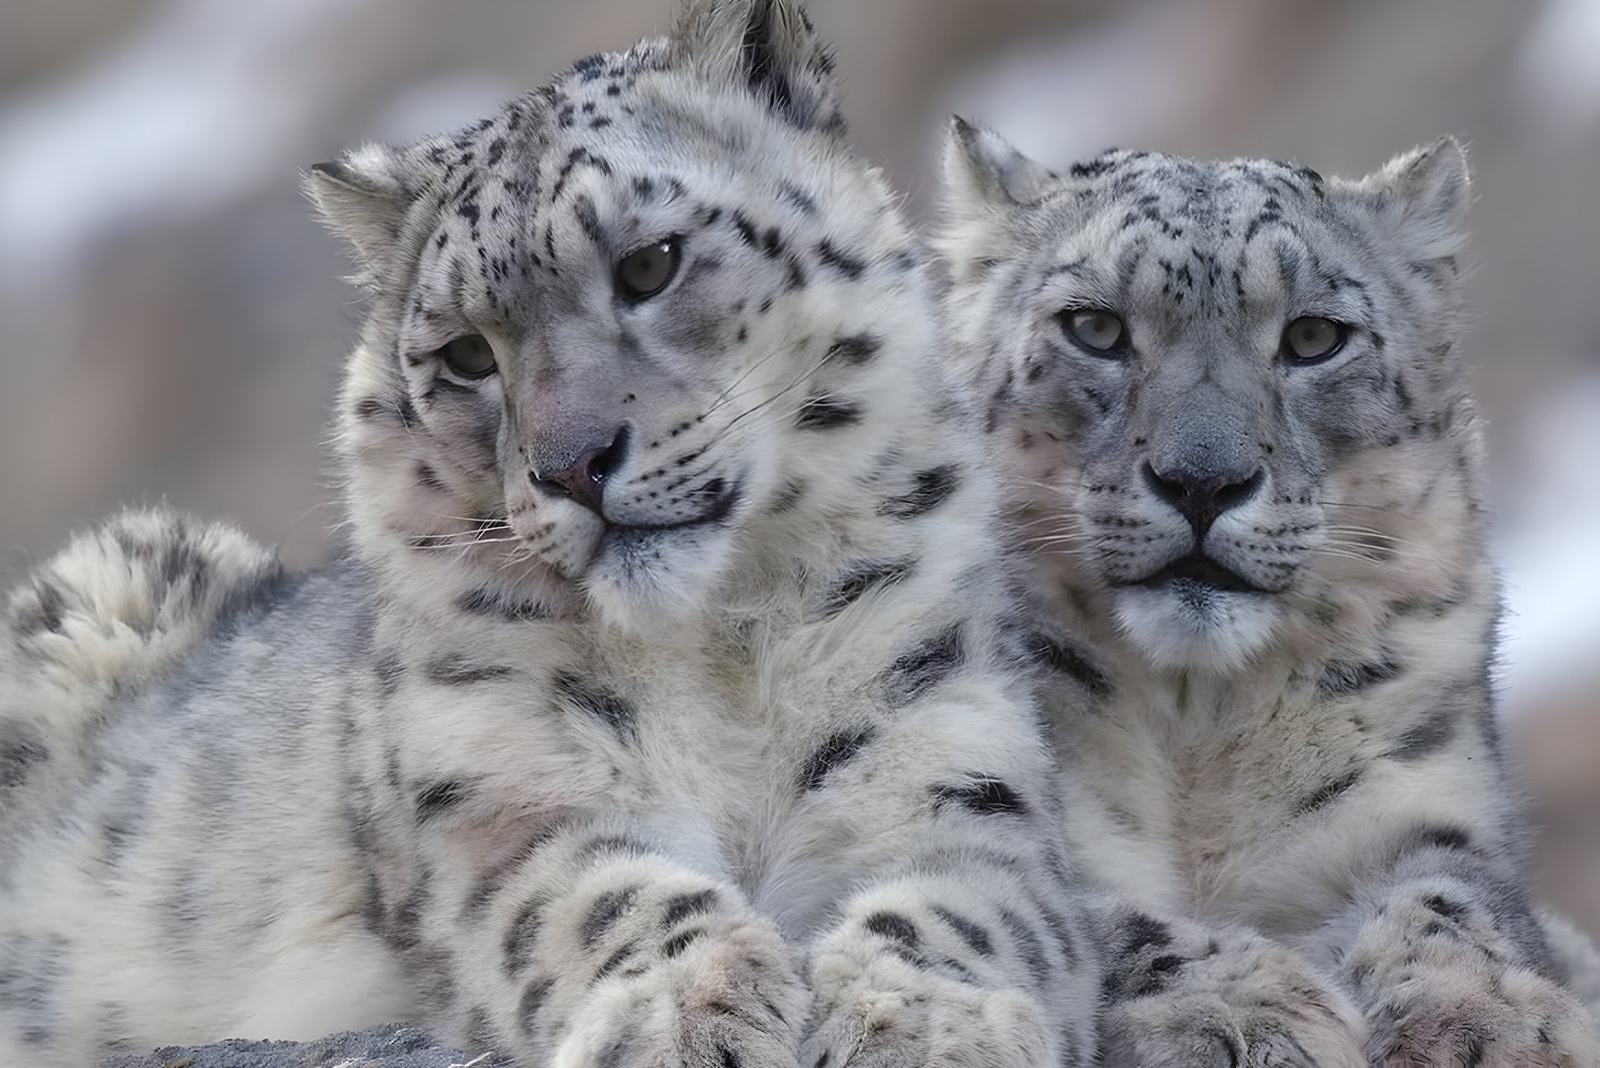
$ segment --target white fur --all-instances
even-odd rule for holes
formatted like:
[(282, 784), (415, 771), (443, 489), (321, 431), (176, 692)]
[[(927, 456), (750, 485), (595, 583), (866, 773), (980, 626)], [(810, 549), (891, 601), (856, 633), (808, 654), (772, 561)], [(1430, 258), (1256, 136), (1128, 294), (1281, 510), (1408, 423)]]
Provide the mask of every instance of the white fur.
[[(291, 1037), (419, 1017), (462, 1048), (529, 1065), (796, 1067), (800, 1049), (838, 1064), (980, 1068), (1091, 1063), (1099, 969), (1076, 871), (1057, 840), (1048, 751), (1017, 642), (1019, 562), (997, 549), (997, 483), (944, 371), (942, 323), (928, 264), (883, 184), (844, 144), (825, 53), (787, 0), (708, 0), (690, 5), (673, 37), (590, 59), (472, 129), (402, 147), (369, 146), (314, 170), (307, 184), (333, 225), (354, 242), (374, 305), (338, 400), (338, 448), (352, 542), (348, 557), (325, 574), (262, 581), (255, 571), (217, 573), (221, 612), (202, 598), (166, 673), (122, 673), (137, 685), (39, 713), (106, 722), (70, 736), (82, 753), (47, 795), (51, 764), (30, 765), (13, 790), (40, 813), (0, 872), (0, 1062), (86, 1064), (101, 1050), (242, 1036)], [(678, 240), (680, 271), (658, 295), (634, 300), (614, 279), (632, 250)], [(490, 345), (496, 367), (478, 376), (453, 365), (446, 345), (473, 334)], [(34, 662), (16, 658), (3, 685), (30, 686)], [(214, 562), (257, 557), (219, 542)]]
[[(1017, 539), (1033, 545), (1038, 575), (1082, 667), (1062, 674), (1056, 720), (1067, 835), (1127, 904), (1151, 913), (1153, 935), (1116, 966), (1105, 1050), (1112, 1063), (1374, 1063), (1597, 1064), (1593, 1023), (1563, 983), (1568, 946), (1553, 958), (1527, 898), (1526, 843), (1515, 780), (1499, 754), (1489, 677), (1498, 598), (1479, 505), (1480, 428), (1456, 345), (1461, 314), (1456, 262), (1469, 195), (1465, 156), (1449, 139), (1405, 155), (1359, 183), (1264, 161), (1198, 162), (1114, 151), (1057, 176), (1041, 174), (995, 135), (957, 122), (947, 155), (949, 220), (938, 242), (956, 280), (947, 300), (994, 451), (1007, 464)], [(1346, 324), (1345, 345), (1321, 361), (1298, 361), (1279, 338), (1300, 316)], [(1109, 354), (1075, 343), (1059, 315), (1080, 308), (1112, 313), (1123, 322), (1127, 346)], [(1180, 515), (1177, 474), (1234, 488), (1207, 527)], [(1197, 556), (1251, 587), (1187, 596), (1166, 569), (1202, 568)], [(1082, 712), (1085, 686), (1099, 706)]]

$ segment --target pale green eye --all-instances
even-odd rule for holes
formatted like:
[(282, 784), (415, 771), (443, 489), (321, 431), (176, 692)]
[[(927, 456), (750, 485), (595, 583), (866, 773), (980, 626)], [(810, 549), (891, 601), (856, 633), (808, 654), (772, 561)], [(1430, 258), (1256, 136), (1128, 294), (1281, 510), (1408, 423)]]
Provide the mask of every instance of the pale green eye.
[(471, 334), (453, 340), (435, 352), (435, 356), (442, 360), (453, 372), (465, 378), (474, 379), (485, 377), (496, 369), (496, 365), (493, 350), (485, 338), (477, 334)]
[(1076, 310), (1061, 313), (1063, 328), (1078, 343), (1097, 354), (1109, 354), (1123, 347), (1126, 331), (1123, 322), (1115, 315), (1109, 312), (1097, 310)]
[(1348, 329), (1335, 321), (1320, 317), (1306, 316), (1293, 320), (1285, 330), (1282, 341), (1282, 353), (1284, 358), (1292, 362), (1304, 363), (1317, 362), (1331, 357), (1344, 345)]
[(672, 279), (677, 271), (681, 257), (678, 237), (672, 237), (660, 242), (644, 246), (623, 257), (618, 263), (616, 270), (616, 288), (619, 295), (629, 301), (643, 300), (661, 291)]

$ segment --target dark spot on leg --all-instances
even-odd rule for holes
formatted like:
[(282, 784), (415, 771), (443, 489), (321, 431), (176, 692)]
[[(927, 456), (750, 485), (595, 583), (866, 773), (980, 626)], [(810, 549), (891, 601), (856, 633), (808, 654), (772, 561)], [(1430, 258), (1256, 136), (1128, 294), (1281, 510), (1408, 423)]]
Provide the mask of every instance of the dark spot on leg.
[(470, 793), (470, 787), (460, 780), (448, 779), (427, 786), (419, 792), (416, 799), (417, 818), (420, 823), (437, 814), (462, 802)]
[(455, 602), (457, 607), (470, 614), (501, 619), (507, 622), (526, 622), (549, 618), (549, 613), (543, 605), (535, 601), (518, 600), (505, 597), (487, 587), (464, 592)]
[(878, 514), (901, 519), (914, 519), (931, 511), (950, 497), (959, 485), (958, 469), (953, 465), (944, 465), (919, 472), (913, 476), (913, 488), (905, 494), (886, 499), (878, 507)]
[(1418, 760), (1447, 746), (1454, 737), (1456, 726), (1457, 710), (1452, 707), (1443, 707), (1434, 711), (1422, 722), (1412, 727), (1402, 734), (1395, 747), (1385, 755), (1395, 760), (1406, 761)]
[(509, 666), (473, 664), (460, 654), (452, 654), (429, 662), (424, 669), (428, 680), (444, 685), (466, 685), (504, 677), (512, 673), (513, 669)]
[(590, 982), (598, 982), (614, 971), (628, 959), (636, 954), (638, 947), (630, 943), (615, 951), (597, 970)]
[(415, 470), (415, 477), (420, 486), (437, 491), (443, 491), (448, 489), (433, 467), (425, 463), (417, 463)]
[(625, 742), (636, 741), (638, 712), (631, 702), (603, 688), (592, 680), (586, 680), (573, 675), (564, 674), (557, 677), (555, 683), (558, 693), (573, 706), (601, 720)]
[(858, 334), (838, 339), (830, 348), (826, 358), (856, 365), (863, 365), (874, 358), (881, 346), (881, 340), (871, 334)]
[(792, 510), (800, 501), (806, 490), (806, 484), (802, 480), (790, 479), (776, 493), (769, 507), (769, 514), (778, 515)]
[(1335, 662), (1329, 663), (1317, 681), (1318, 693), (1325, 697), (1343, 696), (1360, 692), (1377, 684), (1397, 677), (1403, 671), (1391, 656), (1385, 656), (1381, 660), (1371, 663), (1349, 662)]
[(823, 598), (815, 617), (807, 622), (816, 622), (833, 617), (872, 590), (891, 586), (903, 580), (913, 570), (914, 560), (868, 561), (852, 565), (834, 580)]
[(795, 419), (795, 428), (803, 430), (830, 430), (859, 424), (863, 418), (863, 409), (861, 404), (827, 395), (807, 397), (800, 403)]
[(915, 925), (910, 919), (899, 914), (880, 910), (865, 919), (863, 926), (870, 933), (887, 938), (909, 949), (916, 949), (921, 941)]
[(535, 897), (523, 903), (514, 917), (503, 939), (504, 966), (507, 974), (514, 977), (521, 973), (531, 963), (534, 946), (542, 926), (542, 912), (545, 902)]
[(861, 259), (849, 255), (839, 250), (829, 241), (825, 239), (817, 245), (817, 251), (822, 262), (850, 280), (857, 280), (865, 270), (866, 264)]
[(932, 911), (958, 934), (967, 945), (976, 953), (983, 956), (993, 955), (993, 946), (989, 933), (979, 924), (940, 906), (933, 906)]
[(1170, 928), (1161, 921), (1142, 913), (1137, 913), (1122, 925), (1124, 939), (1120, 955), (1126, 957), (1133, 955), (1148, 947), (1159, 948), (1170, 944), (1172, 939)]
[(1296, 807), (1296, 815), (1304, 815), (1330, 804), (1359, 781), (1362, 773), (1357, 769), (1325, 785), (1299, 801)]
[(486, 1007), (474, 1006), (468, 1013), (467, 1031), (470, 1053), (476, 1055), (490, 1052), (492, 1060), (500, 1043), (498, 1033), (492, 1024), (490, 1015)]
[(810, 791), (820, 789), (829, 774), (856, 756), (859, 752), (875, 736), (875, 729), (869, 726), (835, 734), (824, 741), (802, 766), (800, 777), (801, 790)]
[(553, 986), (553, 981), (549, 979), (540, 979), (528, 982), (519, 1001), (518, 1012), (519, 1026), (525, 1035), (534, 1035), (537, 1024), (536, 1017)]
[(1430, 910), (1443, 917), (1457, 923), (1461, 922), (1470, 910), (1469, 906), (1463, 903), (1450, 900), (1440, 895), (1432, 895), (1424, 900), (1423, 904)]
[(961, 625), (957, 623), (896, 660), (887, 673), (884, 685), (886, 702), (892, 707), (899, 707), (911, 702), (956, 671), (965, 660), (965, 651)]
[(1396, 856), (1402, 857), (1425, 849), (1466, 850), (1471, 849), (1471, 837), (1468, 831), (1459, 827), (1443, 826), (1424, 826), (1416, 829), (1406, 836)]
[(405, 670), (400, 659), (393, 655), (385, 655), (374, 662), (373, 669), (379, 683), (381, 696), (385, 699), (391, 698), (398, 690)]
[(936, 805), (953, 803), (979, 815), (1008, 814), (1024, 814), (1027, 810), (1027, 804), (1010, 786), (1001, 780), (990, 778), (979, 778), (957, 785), (936, 785), (929, 788), (930, 794), (934, 797)]
[(688, 945), (709, 933), (707, 929), (702, 927), (692, 927), (680, 932), (663, 942), (661, 953), (668, 959), (673, 959), (680, 955)]
[(1024, 637), (1024, 647), (1031, 662), (1047, 670), (1066, 675), (1096, 697), (1105, 697), (1111, 695), (1112, 687), (1109, 677), (1089, 661), (1085, 655), (1074, 649), (1043, 634), (1033, 633)]
[(709, 888), (693, 893), (677, 895), (668, 900), (663, 911), (662, 926), (669, 929), (689, 917), (703, 914), (715, 908), (718, 903), (718, 892), (714, 889)]
[(998, 913), (1000, 920), (1011, 936), (1018, 954), (1036, 983), (1042, 985), (1048, 982), (1052, 971), (1043, 943), (1031, 926), (1019, 914), (1007, 909), (1001, 909)]
[(582, 939), (586, 947), (593, 946), (631, 907), (637, 892), (636, 886), (616, 891), (608, 891), (597, 898), (582, 926)]
[(49, 751), (42, 743), (24, 733), (18, 728), (8, 728), (5, 733), (9, 736), (0, 741), (0, 791), (8, 790), (22, 783), (29, 773), (30, 768), (49, 759)]

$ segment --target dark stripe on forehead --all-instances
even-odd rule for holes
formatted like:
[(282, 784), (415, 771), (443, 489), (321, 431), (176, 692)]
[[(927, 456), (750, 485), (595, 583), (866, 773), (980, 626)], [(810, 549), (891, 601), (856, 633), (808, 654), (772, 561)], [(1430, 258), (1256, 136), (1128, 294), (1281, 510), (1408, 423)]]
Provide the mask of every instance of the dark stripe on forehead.
[(1292, 292), (1297, 289), (1303, 264), (1303, 257), (1300, 251), (1285, 239), (1281, 239), (1273, 245), (1281, 284), (1285, 292)]
[(605, 233), (600, 223), (597, 210), (592, 198), (585, 194), (576, 198), (574, 205), (574, 214), (582, 229), (596, 245), (603, 248), (606, 244)]

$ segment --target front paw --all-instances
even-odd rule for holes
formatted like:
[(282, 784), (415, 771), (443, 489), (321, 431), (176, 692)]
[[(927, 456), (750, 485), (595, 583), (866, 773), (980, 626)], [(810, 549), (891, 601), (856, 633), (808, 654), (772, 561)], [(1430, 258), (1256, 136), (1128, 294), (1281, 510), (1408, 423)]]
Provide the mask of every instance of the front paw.
[(638, 950), (590, 987), (556, 1029), (564, 1032), (551, 1063), (559, 1068), (796, 1068), (797, 1026), (803, 1019), (809, 996), (790, 964), (787, 946), (771, 927), (754, 921), (696, 935), (693, 925), (661, 937), (660, 944)]
[(1529, 969), (1510, 962), (1485, 917), (1474, 915), (1478, 910), (1437, 894), (1412, 901), (1393, 901), (1378, 921), (1369, 924), (1343, 962), (1346, 976), (1368, 1020), (1370, 1063), (1383, 1068), (1411, 1068), (1415, 1065), (1512, 1065), (1536, 1068), (1593, 1068), (1600, 1063), (1600, 1048), (1589, 1013), (1568, 990)]
[(1232, 1068), (1365, 1068), (1361, 1019), (1353, 1005), (1295, 952), (1258, 935), (1239, 931), (1175, 932), (1167, 925), (1153, 922), (1154, 928), (1127, 953), (1114, 960), (1106, 985), (1109, 1003), (1102, 1018), (1102, 1064), (1130, 1068)]
[(884, 953), (869, 937), (835, 937), (816, 954), (812, 973), (817, 1002), (812, 1031), (801, 1050), (802, 1068), (1035, 1068), (1078, 1061), (1061, 1058), (1041, 1007), (1033, 997), (1016, 988), (986, 989), (929, 955), (907, 947), (902, 954)]
[(795, 1068), (795, 1025), (805, 1013), (802, 983), (791, 972), (785, 949), (775, 932), (748, 929), (682, 946), (675, 957), (646, 967), (623, 967), (594, 985), (566, 1022), (565, 1035), (555, 1051), (554, 1068), (662, 1068), (741, 1065), (745, 1068)]
[(1382, 971), (1389, 981), (1368, 1012), (1370, 1035), (1368, 1047), (1372, 1065), (1384, 1068), (1411, 1068), (1416, 1065), (1513, 1065), (1537, 1068), (1593, 1068), (1600, 1063), (1600, 1050), (1589, 1014), (1567, 990), (1529, 970), (1487, 961), (1446, 961), (1408, 956), (1385, 967), (1376, 967), (1367, 979), (1369, 987)]

